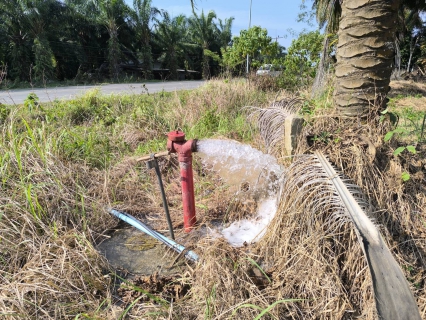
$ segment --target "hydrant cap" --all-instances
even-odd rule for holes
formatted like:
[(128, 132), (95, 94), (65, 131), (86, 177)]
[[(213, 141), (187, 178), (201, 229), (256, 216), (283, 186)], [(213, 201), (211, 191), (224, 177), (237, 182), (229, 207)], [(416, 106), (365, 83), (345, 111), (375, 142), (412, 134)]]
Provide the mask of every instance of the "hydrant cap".
[(172, 131), (168, 133), (168, 138), (169, 140), (174, 142), (185, 141), (185, 133), (181, 131), (175, 130), (177, 131)]

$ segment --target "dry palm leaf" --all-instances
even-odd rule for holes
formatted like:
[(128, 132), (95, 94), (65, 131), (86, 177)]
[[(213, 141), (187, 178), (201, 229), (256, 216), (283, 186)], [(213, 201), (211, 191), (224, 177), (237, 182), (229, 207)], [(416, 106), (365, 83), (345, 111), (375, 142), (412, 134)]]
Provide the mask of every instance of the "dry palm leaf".
[(258, 125), (260, 133), (266, 144), (268, 153), (273, 153), (278, 150), (284, 138), (284, 122), (286, 118), (296, 114), (300, 109), (303, 102), (301, 98), (296, 97), (292, 98), (286, 98), (273, 103), (267, 108), (251, 107), (252, 115), (258, 115)]
[[(378, 230), (366, 213), (372, 213), (372, 206), (367, 202), (360, 188), (341, 178), (322, 153), (316, 151), (315, 155), (306, 155), (295, 160), (289, 169), (283, 189), (282, 199), (292, 199), (287, 209), (296, 210), (308, 210), (312, 212), (321, 212), (330, 213), (325, 222), (325, 226), (329, 233), (333, 233), (340, 229), (342, 225), (350, 219), (353, 223), (357, 232), (358, 238), (368, 264), (373, 284), (377, 311), (381, 319), (420, 319), (418, 308), (408, 284), (401, 269), (388, 248)], [(274, 225), (280, 227), (278, 223)]]

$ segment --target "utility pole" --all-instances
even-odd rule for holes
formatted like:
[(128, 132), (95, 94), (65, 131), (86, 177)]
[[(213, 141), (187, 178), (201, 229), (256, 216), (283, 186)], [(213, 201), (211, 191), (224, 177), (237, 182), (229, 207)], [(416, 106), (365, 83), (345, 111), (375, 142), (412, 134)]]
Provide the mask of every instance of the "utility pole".
[(277, 35), (275, 38), (275, 42), (277, 42), (278, 39), (284, 38), (286, 37)]
[[(252, 0), (250, 0), (250, 4), (249, 17), (249, 30), (251, 26), (251, 14), (252, 4)], [(249, 54), (247, 54), (246, 72), (247, 76), (249, 75)]]

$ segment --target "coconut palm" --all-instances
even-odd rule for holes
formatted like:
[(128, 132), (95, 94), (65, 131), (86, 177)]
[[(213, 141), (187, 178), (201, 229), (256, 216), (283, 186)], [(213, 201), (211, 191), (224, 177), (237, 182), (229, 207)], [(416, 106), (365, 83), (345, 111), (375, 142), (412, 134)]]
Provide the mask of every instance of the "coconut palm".
[(32, 58), (33, 54), (32, 51), (31, 22), (29, 16), (30, 11), (28, 7), (27, 1), (21, 0), (12, 0), (10, 1), (4, 1), (0, 2), (0, 14), (2, 22), (2, 28), (5, 32), (6, 42), (7, 40), (8, 48), (6, 55), (11, 64), (9, 69), (13, 78), (17, 78), (21, 80), (30, 80)]
[(119, 62), (121, 54), (119, 38), (118, 35), (120, 27), (130, 19), (129, 15), (130, 9), (123, 0), (90, 0), (86, 1), (82, 0), (67, 0), (67, 4), (74, 8), (77, 12), (85, 13), (88, 18), (105, 27), (109, 35), (108, 44), (108, 61), (110, 76), (113, 79), (118, 79), (120, 70), (119, 66)]
[(171, 79), (177, 79), (178, 57), (180, 55), (184, 52), (191, 46), (187, 41), (187, 34), (188, 26), (187, 19), (184, 15), (180, 15), (172, 19), (167, 12), (163, 11), (162, 14), (163, 19), (161, 21), (157, 19), (155, 28), (154, 37), (153, 39), (156, 45), (162, 49), (165, 65), (170, 69)]
[(133, 0), (133, 9), (132, 18), (135, 24), (134, 28), (135, 27), (138, 45), (140, 49), (142, 61), (142, 65), (144, 72), (145, 78), (149, 78), (152, 67), (152, 61), (153, 63), (150, 41), (152, 31), (151, 33), (150, 23), (160, 11), (156, 8), (151, 6), (152, 0)]
[(29, 31), (29, 23), (27, 13), (26, 15), (27, 7), (25, 1), (17, 0), (12, 0), (10, 1), (4, 1), (0, 2), (0, 13), (2, 29), (5, 33), (3, 35), (7, 43), (6, 56), (11, 63), (10, 71), (13, 78), (17, 78), (21, 80), (25, 80), (29, 79), (31, 64), (31, 41)]
[(4, 24), (7, 31), (10, 42), (10, 54), (13, 64), (12, 73), (21, 79), (28, 79), (30, 74), (34, 75), (36, 80), (51, 79), (55, 77), (55, 73), (56, 61), (48, 39), (52, 15), (56, 13), (62, 4), (55, 0), (12, 0), (0, 3), (0, 13), (3, 18)]
[(27, 2), (28, 20), (30, 24), (30, 29), (34, 38), (33, 43), (33, 49), (35, 65), (34, 66), (34, 75), (36, 80), (51, 79), (55, 77), (55, 73), (56, 61), (48, 39), (48, 31), (50, 24), (51, 12), (57, 4), (56, 0), (31, 0)]
[(350, 1), (346, 0), (341, 1), (329, 0), (313, 0), (319, 22), (330, 26), (330, 30), (336, 30), (338, 25), (337, 63), (335, 69), (335, 93), (334, 100), (337, 107), (343, 114), (351, 116), (366, 113), (371, 105), (383, 106), (388, 92), (390, 89), (389, 85), (395, 51), (394, 41), (398, 18), (398, 10), (402, 2), (411, 7), (425, 8), (426, 4), (420, 0), (395, 0), (391, 1), (371, 0)]
[(202, 64), (203, 68), (202, 75), (204, 79), (208, 79), (210, 76), (209, 60), (209, 56), (207, 52), (210, 48), (211, 44), (215, 41), (215, 34), (217, 29), (215, 24), (213, 20), (217, 17), (214, 11), (210, 11), (206, 16), (203, 10), (200, 16), (197, 15), (195, 11), (193, 11), (193, 17), (189, 19), (189, 24), (191, 28), (192, 37), (193, 41), (199, 45), (202, 49)]
[(219, 23), (217, 27), (218, 33), (218, 39), (219, 45), (222, 49), (228, 47), (232, 39), (232, 33), (231, 28), (232, 30), (232, 24), (234, 20), (234, 17), (229, 17), (231, 18), (227, 18), (223, 21), (220, 19), (218, 19)]

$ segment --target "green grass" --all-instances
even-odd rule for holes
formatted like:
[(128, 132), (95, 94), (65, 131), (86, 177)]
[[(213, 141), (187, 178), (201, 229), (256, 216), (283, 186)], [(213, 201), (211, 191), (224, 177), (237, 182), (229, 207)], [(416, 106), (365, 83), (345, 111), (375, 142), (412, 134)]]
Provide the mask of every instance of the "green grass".
[[(143, 169), (126, 160), (166, 149), (166, 133), (178, 128), (183, 129), (189, 138), (201, 139), (218, 136), (246, 141), (251, 139), (256, 132), (244, 114), (243, 107), (247, 105), (262, 105), (271, 98), (267, 94), (251, 89), (243, 83), (214, 82), (197, 90), (171, 93), (162, 91), (156, 94), (103, 96), (95, 89), (73, 100), (40, 103), (36, 95), (29, 96), (23, 105), (12, 106), (0, 105), (0, 222), (0, 229), (5, 230), (0, 235), (0, 264), (10, 283), (0, 285), (0, 291), (5, 292), (3, 285), (15, 285), (25, 282), (26, 270), (34, 270), (33, 279), (37, 286), (37, 295), (27, 292), (20, 297), (9, 297), (17, 301), (8, 304), (3, 313), (20, 314), (24, 318), (34, 318), (34, 311), (54, 318), (57, 313), (73, 319), (105, 319), (111, 307), (111, 284), (105, 274), (109, 267), (94, 249), (94, 239), (117, 223), (102, 209), (107, 205), (125, 204), (135, 207), (149, 207), (155, 200), (156, 195), (151, 177)], [(132, 304), (122, 307), (117, 317), (127, 318), (132, 309)], [(152, 301), (157, 304), (162, 302), (152, 295)]]
[(409, 143), (425, 142), (426, 136), (426, 104), (417, 103), (423, 97), (419, 95), (408, 97), (398, 96), (390, 100), (388, 109), (394, 114), (395, 114), (397, 119), (396, 126), (400, 132), (399, 133), (399, 138), (403, 141)]

